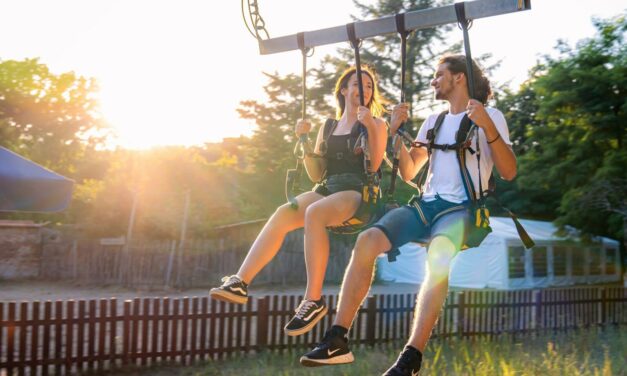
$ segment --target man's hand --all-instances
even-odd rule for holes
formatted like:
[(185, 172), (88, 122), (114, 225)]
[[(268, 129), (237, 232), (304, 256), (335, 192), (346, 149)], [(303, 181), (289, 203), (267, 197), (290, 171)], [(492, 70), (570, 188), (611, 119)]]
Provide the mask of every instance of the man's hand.
[(466, 108), (466, 112), (468, 116), (476, 125), (485, 130), (486, 127), (493, 123), (486, 110), (482, 103), (474, 99), (470, 99), (468, 103)]
[(395, 134), (399, 128), (401, 124), (408, 120), (408, 103), (400, 103), (394, 107), (391, 117), (390, 130), (390, 134)]

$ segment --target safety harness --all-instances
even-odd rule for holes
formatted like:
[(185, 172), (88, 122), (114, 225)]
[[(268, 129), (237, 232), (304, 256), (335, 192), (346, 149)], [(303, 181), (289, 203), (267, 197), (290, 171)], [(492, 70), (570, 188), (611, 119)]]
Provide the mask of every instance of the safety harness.
[[(501, 205), (494, 193), (494, 178), (491, 173), (487, 190), (483, 190), (481, 178), (480, 159), (481, 155), (478, 129), (465, 114), (462, 119), (453, 144), (436, 144), (435, 140), (448, 111), (444, 111), (438, 115), (434, 127), (427, 131), (427, 143), (414, 142), (414, 146), (426, 146), (428, 158), (426, 165), (422, 168), (418, 176), (419, 190), (419, 195), (409, 202), (420, 211), (419, 203), (423, 194), (422, 185), (426, 171), (430, 168), (433, 150), (439, 150), (443, 152), (455, 152), (465, 192), (470, 202), (469, 210), (470, 220), (468, 224), (462, 249), (470, 248), (479, 246), (485, 237), (492, 231), (489, 220), (489, 211), (486, 205), (486, 200), (489, 195), (494, 198), (499, 206), (509, 214), (516, 226), (519, 236), (526, 248), (532, 248), (535, 244), (513, 213)], [(478, 179), (479, 192), (476, 192), (468, 167), (466, 150), (472, 155), (476, 155), (477, 159)], [(472, 146), (473, 133), (475, 141), (474, 150)]]
[[(482, 184), (480, 164), (481, 153), (479, 143), (477, 126), (465, 115), (461, 121), (454, 144), (435, 144), (436, 137), (448, 111), (440, 113), (433, 128), (427, 132), (427, 143), (414, 142), (409, 133), (404, 130), (403, 123), (399, 128), (393, 139), (393, 144), (398, 146), (394, 151), (394, 160), (391, 164), (392, 169), (391, 182), (387, 197), (388, 203), (395, 203), (393, 198), (396, 176), (398, 170), (400, 142), (396, 143), (398, 139), (406, 141), (414, 147), (427, 147), (428, 161), (418, 174), (416, 187), (420, 193), (410, 200), (410, 204), (416, 208), (425, 225), (429, 225), (420, 206), (420, 202), (423, 192), (422, 186), (426, 172), (430, 167), (433, 150), (440, 150), (446, 152), (455, 152), (465, 192), (470, 201), (469, 214), (470, 219), (467, 228), (462, 249), (478, 246), (492, 230), (489, 221), (489, 211), (486, 206), (486, 200), (489, 194), (503, 210), (507, 212), (514, 222), (519, 235), (526, 248), (534, 247), (534, 243), (513, 213), (499, 202), (494, 192), (494, 177), (490, 175), (488, 190), (484, 191)], [(467, 65), (467, 77), (469, 96), (474, 99), (474, 79), (468, 29), (473, 20), (466, 19), (464, 3), (456, 3), (455, 7), (458, 23), (463, 32), (464, 45)], [(404, 14), (396, 14), (396, 21), (397, 30), (401, 38), (401, 102), (404, 102), (404, 92), (406, 41), (407, 35), (404, 25)], [(479, 191), (477, 195), (467, 164), (467, 150), (473, 155), (477, 156), (478, 179)], [(387, 251), (388, 261), (393, 262), (400, 253), (398, 249)], [(453, 207), (437, 215), (432, 222), (443, 215), (463, 208)], [(471, 146), (473, 133), (477, 136), (474, 150)], [(427, 244), (428, 239), (422, 241)]]
[[(366, 134), (360, 129), (364, 126), (358, 123), (353, 129), (347, 141), (347, 152), (335, 157), (338, 159), (357, 159), (363, 152), (363, 163), (365, 178), (365, 182), (362, 187), (362, 200), (358, 209), (354, 216), (337, 226), (329, 227), (329, 230), (337, 234), (353, 234), (362, 231), (364, 227), (370, 225), (380, 218), (381, 212), (381, 200), (380, 187), (381, 173), (380, 169), (374, 172), (370, 172), (370, 158)], [(323, 130), (323, 140), (320, 147), (321, 155), (326, 155), (326, 146), (330, 137), (336, 128), (338, 123), (335, 119), (328, 119), (325, 124)]]
[[(355, 129), (359, 136), (349, 138), (355, 140), (352, 146), (352, 153), (363, 153), (365, 180), (362, 190), (362, 197), (360, 205), (354, 216), (338, 226), (329, 227), (330, 231), (339, 234), (354, 234), (361, 231), (378, 220), (382, 214), (381, 205), (381, 196), (380, 183), (381, 171), (371, 171), (371, 162), (368, 144), (368, 136), (366, 128), (363, 124), (358, 124)], [(285, 190), (287, 199), (293, 209), (298, 209), (298, 204), (295, 198), (300, 191), (300, 182), (303, 170), (305, 156), (318, 158), (323, 157), (312, 152), (307, 135), (302, 135), (297, 142), (294, 151), (297, 163), (295, 168), (287, 171)], [(354, 23), (350, 23), (345, 26), (355, 54), (356, 73), (359, 90), (360, 104), (364, 106), (364, 95), (363, 84), (361, 79), (362, 73), (359, 50), (361, 41), (356, 37)], [(306, 59), (308, 51), (304, 46), (304, 33), (299, 33), (296, 37), (303, 56), (302, 91), (303, 100), (302, 105), (302, 117), (304, 120), (306, 113)], [(328, 119), (323, 130), (324, 139), (320, 148), (324, 154), (328, 139), (332, 134), (337, 124), (333, 119)]]

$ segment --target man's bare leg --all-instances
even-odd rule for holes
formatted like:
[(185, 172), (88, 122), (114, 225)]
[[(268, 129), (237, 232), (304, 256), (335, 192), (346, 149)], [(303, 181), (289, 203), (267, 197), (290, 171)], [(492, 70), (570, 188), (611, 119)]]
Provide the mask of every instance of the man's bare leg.
[(449, 239), (443, 236), (436, 236), (431, 242), (429, 248), (427, 258), (427, 274), (419, 292), (415, 309), (415, 317), (411, 336), (407, 343), (422, 352), (425, 348), (446, 299), (448, 291), (448, 279), (450, 264), (456, 253), (456, 247)]
[(376, 228), (371, 228), (358, 236), (349, 265), (345, 274), (338, 304), (338, 313), (334, 320), (334, 325), (327, 332), (322, 342), (311, 351), (301, 357), (300, 363), (305, 366), (315, 366), (350, 363), (354, 361), (354, 357), (348, 346), (347, 332), (356, 313), (367, 293), (371, 283), (374, 263), (378, 255), (385, 250), (390, 248), (390, 243), (382, 231)]
[(391, 245), (385, 234), (380, 229), (373, 227), (361, 233), (358, 237), (353, 250), (352, 256), (343, 279), (338, 305), (337, 313), (334, 319), (334, 325), (349, 329), (356, 314), (370, 288), (372, 279), (374, 266), (377, 256), (389, 249)]

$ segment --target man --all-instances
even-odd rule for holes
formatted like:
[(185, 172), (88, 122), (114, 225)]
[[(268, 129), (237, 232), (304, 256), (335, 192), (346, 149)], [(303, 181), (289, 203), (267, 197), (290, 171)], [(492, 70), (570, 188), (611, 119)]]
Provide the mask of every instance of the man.
[[(479, 177), (481, 177), (481, 187), (486, 187), (494, 165), (504, 180), (512, 180), (516, 174), (516, 163), (504, 117), (497, 109), (484, 107), (491, 93), (488, 80), (473, 60), (473, 73), (475, 84), (475, 100), (469, 97), (466, 69), (466, 58), (463, 54), (441, 57), (432, 83), (436, 99), (448, 101), (449, 113), (429, 116), (420, 128), (416, 141), (423, 145), (431, 143), (431, 156), (424, 147), (413, 147), (409, 150), (401, 145), (399, 170), (404, 181), (414, 178), (422, 166), (429, 161), (427, 177), (420, 198), (411, 201), (409, 205), (390, 211), (372, 227), (359, 235), (342, 285), (337, 313), (332, 328), (327, 331), (321, 343), (300, 359), (304, 366), (351, 363), (354, 359), (348, 347), (347, 333), (358, 310), (369, 289), (375, 261), (378, 255), (411, 241), (428, 242), (427, 275), (420, 289), (416, 303), (414, 324), (409, 340), (395, 363), (384, 375), (417, 375), (420, 368), (423, 352), (447, 296), (449, 267), (451, 262), (464, 243), (465, 234), (474, 223), (470, 223), (471, 198), (466, 192), (471, 184), (475, 195), (479, 197)], [(456, 134), (466, 116), (478, 127), (478, 132), (472, 132), (471, 150), (465, 149), (467, 171), (471, 181), (464, 184), (464, 173), (460, 173), (461, 164), (456, 151), (447, 148), (456, 143)], [(390, 130), (394, 135), (400, 123), (397, 119), (406, 117), (407, 106), (400, 106), (393, 112)], [(436, 132), (431, 131), (437, 123)]]

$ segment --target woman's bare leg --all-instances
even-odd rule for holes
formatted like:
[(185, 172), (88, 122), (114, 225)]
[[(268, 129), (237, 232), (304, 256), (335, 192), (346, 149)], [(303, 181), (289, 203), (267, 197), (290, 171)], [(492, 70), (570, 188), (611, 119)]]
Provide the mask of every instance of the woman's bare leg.
[(324, 278), (326, 271), (329, 255), (329, 240), (326, 228), (329, 226), (336, 226), (351, 218), (357, 210), (361, 202), (361, 194), (355, 191), (341, 191), (333, 194), (310, 205), (306, 210), (304, 227), (305, 231), (305, 257), (307, 272), (307, 288), (305, 294), (305, 298), (311, 300), (319, 300), (321, 296)]
[(304, 225), (304, 220), (306, 209), (313, 203), (325, 197), (315, 192), (306, 192), (296, 197), (299, 204), (298, 209), (293, 209), (289, 204), (285, 204), (279, 207), (264, 226), (251, 247), (237, 274), (239, 278), (249, 285), (255, 277), (273, 258), (277, 253), (287, 233)]

